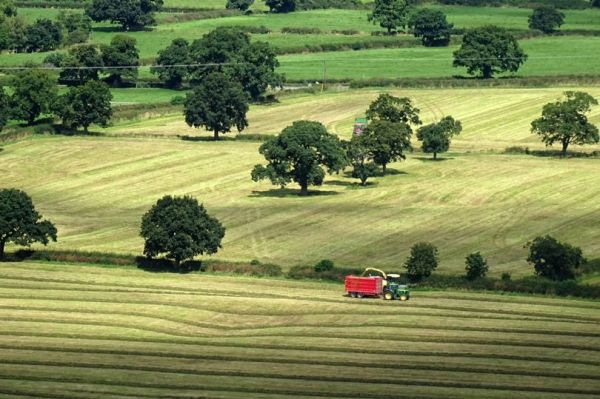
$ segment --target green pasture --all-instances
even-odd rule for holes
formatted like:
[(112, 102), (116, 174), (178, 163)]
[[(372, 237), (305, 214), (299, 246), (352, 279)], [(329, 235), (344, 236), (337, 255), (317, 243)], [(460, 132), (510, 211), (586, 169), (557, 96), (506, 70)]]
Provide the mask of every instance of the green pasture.
[(195, 274), (150, 273), (132, 269), (111, 269), (87, 266), (31, 263), (0, 263), (0, 282), (2, 301), (0, 305), (0, 395), (6, 398), (38, 397), (51, 398), (187, 398), (202, 395), (214, 398), (343, 398), (361, 396), (371, 398), (475, 398), (590, 399), (600, 394), (597, 372), (600, 345), (598, 303), (590, 301), (448, 292), (414, 292), (410, 302), (386, 302), (380, 299), (353, 299), (344, 297), (342, 285)]
[[(41, 137), (6, 145), (0, 156), (0, 186), (18, 187), (29, 193), (42, 213), (57, 224), (60, 241), (49, 248), (141, 254), (143, 241), (138, 236), (141, 215), (160, 197), (166, 194), (195, 196), (227, 227), (227, 234), (217, 258), (246, 261), (253, 259), (289, 266), (297, 264), (313, 264), (326, 257), (343, 266), (375, 266), (398, 271), (414, 242), (430, 241), (439, 247), (441, 256), (440, 270), (449, 273), (463, 273), (465, 255), (479, 250), (489, 259), (493, 276), (507, 271), (519, 276), (533, 272), (526, 262), (525, 243), (537, 235), (551, 234), (581, 247), (590, 259), (600, 256), (599, 215), (592, 206), (599, 193), (597, 158), (560, 158), (502, 154), (505, 145), (541, 147), (534, 138), (518, 128), (524, 120), (510, 121), (508, 111), (514, 116), (529, 112), (528, 121), (539, 112), (541, 92), (535, 93), (527, 100), (511, 104), (510, 97), (489, 97), (487, 118), (467, 118), (486, 100), (475, 93), (463, 93), (462, 113), (457, 109), (452, 115), (464, 120), (465, 133), (443, 161), (431, 162), (428, 156), (418, 153), (409, 155), (407, 161), (391, 165), (392, 175), (373, 179), (373, 184), (365, 188), (358, 187), (355, 180), (343, 174), (328, 177), (316, 195), (300, 199), (295, 186), (283, 191), (266, 183), (255, 183), (250, 180), (250, 169), (262, 160), (257, 151), (259, 143), (238, 141), (196, 142), (174, 138), (112, 137)], [(291, 105), (289, 109), (305, 109), (304, 118), (322, 121), (336, 131), (335, 115), (345, 112), (332, 96), (320, 103), (320, 115), (305, 104)], [(423, 108), (428, 118), (448, 113), (451, 108), (439, 108), (433, 101), (415, 97), (416, 105)], [(163, 126), (160, 120), (147, 119), (144, 131), (160, 133)], [(181, 125), (164, 130), (164, 134), (196, 135)], [(351, 117), (340, 121), (339, 129), (347, 136)], [(122, 134), (136, 134), (135, 128), (125, 125)], [(298, 117), (290, 113), (289, 120), (279, 122), (281, 128)], [(286, 108), (273, 107), (273, 114), (283, 114)], [(376, 93), (362, 93), (365, 100)], [(460, 103), (461, 95), (453, 97)]]

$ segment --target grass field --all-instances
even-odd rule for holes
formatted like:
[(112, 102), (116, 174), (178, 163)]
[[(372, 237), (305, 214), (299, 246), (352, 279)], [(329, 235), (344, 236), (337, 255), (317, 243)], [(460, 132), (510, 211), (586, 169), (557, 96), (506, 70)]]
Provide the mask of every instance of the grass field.
[(414, 292), (410, 302), (344, 298), (341, 285), (198, 275), (156, 274), (130, 269), (114, 269), (32, 263), (0, 263), (0, 316), (0, 394), (4, 398), (40, 397), (49, 398), (248, 398), (475, 398), (590, 399), (600, 394), (597, 370), (600, 365), (599, 306), (598, 302), (487, 294), (441, 292)]

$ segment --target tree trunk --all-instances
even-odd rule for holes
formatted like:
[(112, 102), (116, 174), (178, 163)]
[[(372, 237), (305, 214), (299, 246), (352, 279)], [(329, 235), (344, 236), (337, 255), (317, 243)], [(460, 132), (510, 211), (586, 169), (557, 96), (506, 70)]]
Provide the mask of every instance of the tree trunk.
[(433, 159), (436, 160), (437, 158), (437, 154), (435, 151), (433, 154)]
[(484, 79), (488, 79), (492, 77), (492, 70), (491, 66), (487, 65), (485, 65), (482, 70), (483, 76)]
[(301, 188), (300, 193), (301, 196), (305, 196), (308, 195), (308, 183), (306, 182), (301, 182), (300, 184)]
[(562, 157), (566, 157), (567, 153), (567, 149), (569, 144), (569, 141), (563, 141), (562, 144), (562, 150), (561, 155)]
[(88, 126), (86, 125), (83, 126), (84, 130), (84, 132), (87, 136), (88, 132)]
[(387, 168), (387, 163), (383, 163), (382, 166), (382, 175), (384, 175), (385, 177)]
[(214, 130), (214, 135), (213, 137), (215, 141), (219, 140), (219, 132), (218, 130)]
[(5, 245), (5, 241), (0, 241), (0, 258), (1, 260), (4, 256)]

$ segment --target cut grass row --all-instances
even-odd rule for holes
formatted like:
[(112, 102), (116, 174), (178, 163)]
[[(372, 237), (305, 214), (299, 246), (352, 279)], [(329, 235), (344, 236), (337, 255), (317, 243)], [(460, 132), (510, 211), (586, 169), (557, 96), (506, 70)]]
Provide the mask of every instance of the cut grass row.
[[(594, 371), (598, 364), (599, 339), (595, 335), (577, 336), (584, 324), (547, 321), (531, 322), (550, 331), (566, 329), (565, 335), (555, 335), (551, 340), (518, 328), (528, 322), (506, 318), (481, 322), (498, 327), (498, 331), (472, 330), (464, 340), (457, 339), (463, 334), (451, 328), (465, 325), (463, 319), (448, 313), (443, 324), (424, 313), (420, 319), (404, 318), (414, 305), (439, 301), (439, 295), (458, 296), (449, 302), (465, 308), (464, 313), (479, 311), (480, 306), (499, 300), (504, 311), (518, 311), (521, 305), (508, 302), (504, 296), (461, 293), (416, 292), (410, 303), (390, 303), (379, 300), (358, 301), (341, 297), (341, 285), (199, 275), (155, 274), (129, 269), (110, 269), (86, 266), (33, 263), (1, 263), (0, 282), (5, 277), (19, 277), (13, 289), (3, 290), (3, 301), (14, 302), (20, 308), (0, 307), (0, 314), (4, 321), (0, 327), (0, 376), (3, 393), (26, 396), (83, 398), (101, 394), (105, 397), (137, 396), (143, 389), (148, 396), (183, 397), (193, 391), (215, 397), (232, 398), (247, 395), (273, 397), (349, 397), (359, 392), (365, 397), (480, 398), (524, 397), (531, 398), (559, 398), (592, 397), (600, 392)], [(128, 301), (99, 303), (93, 292), (73, 292), (77, 300), (68, 302), (39, 299), (54, 294), (54, 290), (39, 278), (61, 281), (77, 280), (93, 289), (97, 283), (127, 285), (140, 297), (158, 301), (157, 305), (143, 306), (148, 313), (169, 314), (170, 318), (140, 318), (135, 315), (142, 306)], [(527, 303), (543, 302), (539, 312), (549, 319), (559, 316), (577, 317), (585, 307), (597, 307), (595, 302), (513, 296), (512, 301)], [(150, 286), (164, 290), (195, 291), (208, 288), (217, 294), (187, 299), (164, 293), (140, 292), (138, 286)], [(182, 325), (192, 321), (230, 327), (211, 333), (201, 331), (189, 332)], [(258, 298), (245, 293), (261, 292), (279, 293), (282, 298)], [(180, 307), (190, 301), (199, 309), (192, 312)], [(244, 337), (248, 323), (256, 325), (254, 334)], [(244, 314), (247, 308), (260, 309), (264, 315)], [(217, 293), (231, 290), (240, 295), (234, 298)], [(388, 319), (384, 319), (372, 310), (389, 313)], [(399, 326), (393, 319), (411, 326), (408, 330)], [(340, 319), (338, 311), (353, 313)], [(105, 308), (105, 313), (87, 312)], [(301, 299), (293, 298), (299, 291), (303, 294)], [(500, 330), (517, 327), (514, 332)]]

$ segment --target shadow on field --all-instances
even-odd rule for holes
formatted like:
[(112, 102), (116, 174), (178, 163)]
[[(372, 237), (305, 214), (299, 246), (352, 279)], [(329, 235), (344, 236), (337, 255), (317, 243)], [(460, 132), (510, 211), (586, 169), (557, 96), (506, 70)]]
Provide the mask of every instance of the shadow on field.
[[(385, 176), (381, 170), (379, 170), (371, 177), (382, 177), (398, 175), (408, 175), (408, 172), (392, 168), (387, 168), (386, 171)], [(352, 175), (352, 171), (345, 171), (344, 173), (343, 171), (344, 177), (351, 179), (355, 179)]]
[(454, 159), (455, 158), (449, 157), (439, 157), (436, 159), (431, 158), (433, 157), (425, 157), (419, 156), (421, 157), (415, 157), (413, 158), (424, 162), (440, 162)]
[(178, 273), (183, 274), (198, 271), (202, 269), (202, 262), (197, 260), (192, 260), (184, 262), (177, 268), (173, 262), (167, 259), (152, 259), (141, 256), (135, 258), (135, 262), (138, 268), (145, 271), (157, 273)]
[(339, 193), (335, 191), (317, 190), (310, 190), (306, 196), (300, 196), (300, 189), (279, 188), (281, 189), (273, 189), (265, 191), (253, 191), (248, 197), (260, 197), (283, 198), (304, 198), (308, 197), (321, 196), (338, 195)]
[(362, 185), (360, 182), (356, 181), (349, 181), (333, 180), (331, 181), (327, 181), (322, 184), (326, 185), (339, 186), (344, 187), (348, 189), (364, 189), (376, 187), (378, 183), (373, 181), (367, 181), (365, 185)]

